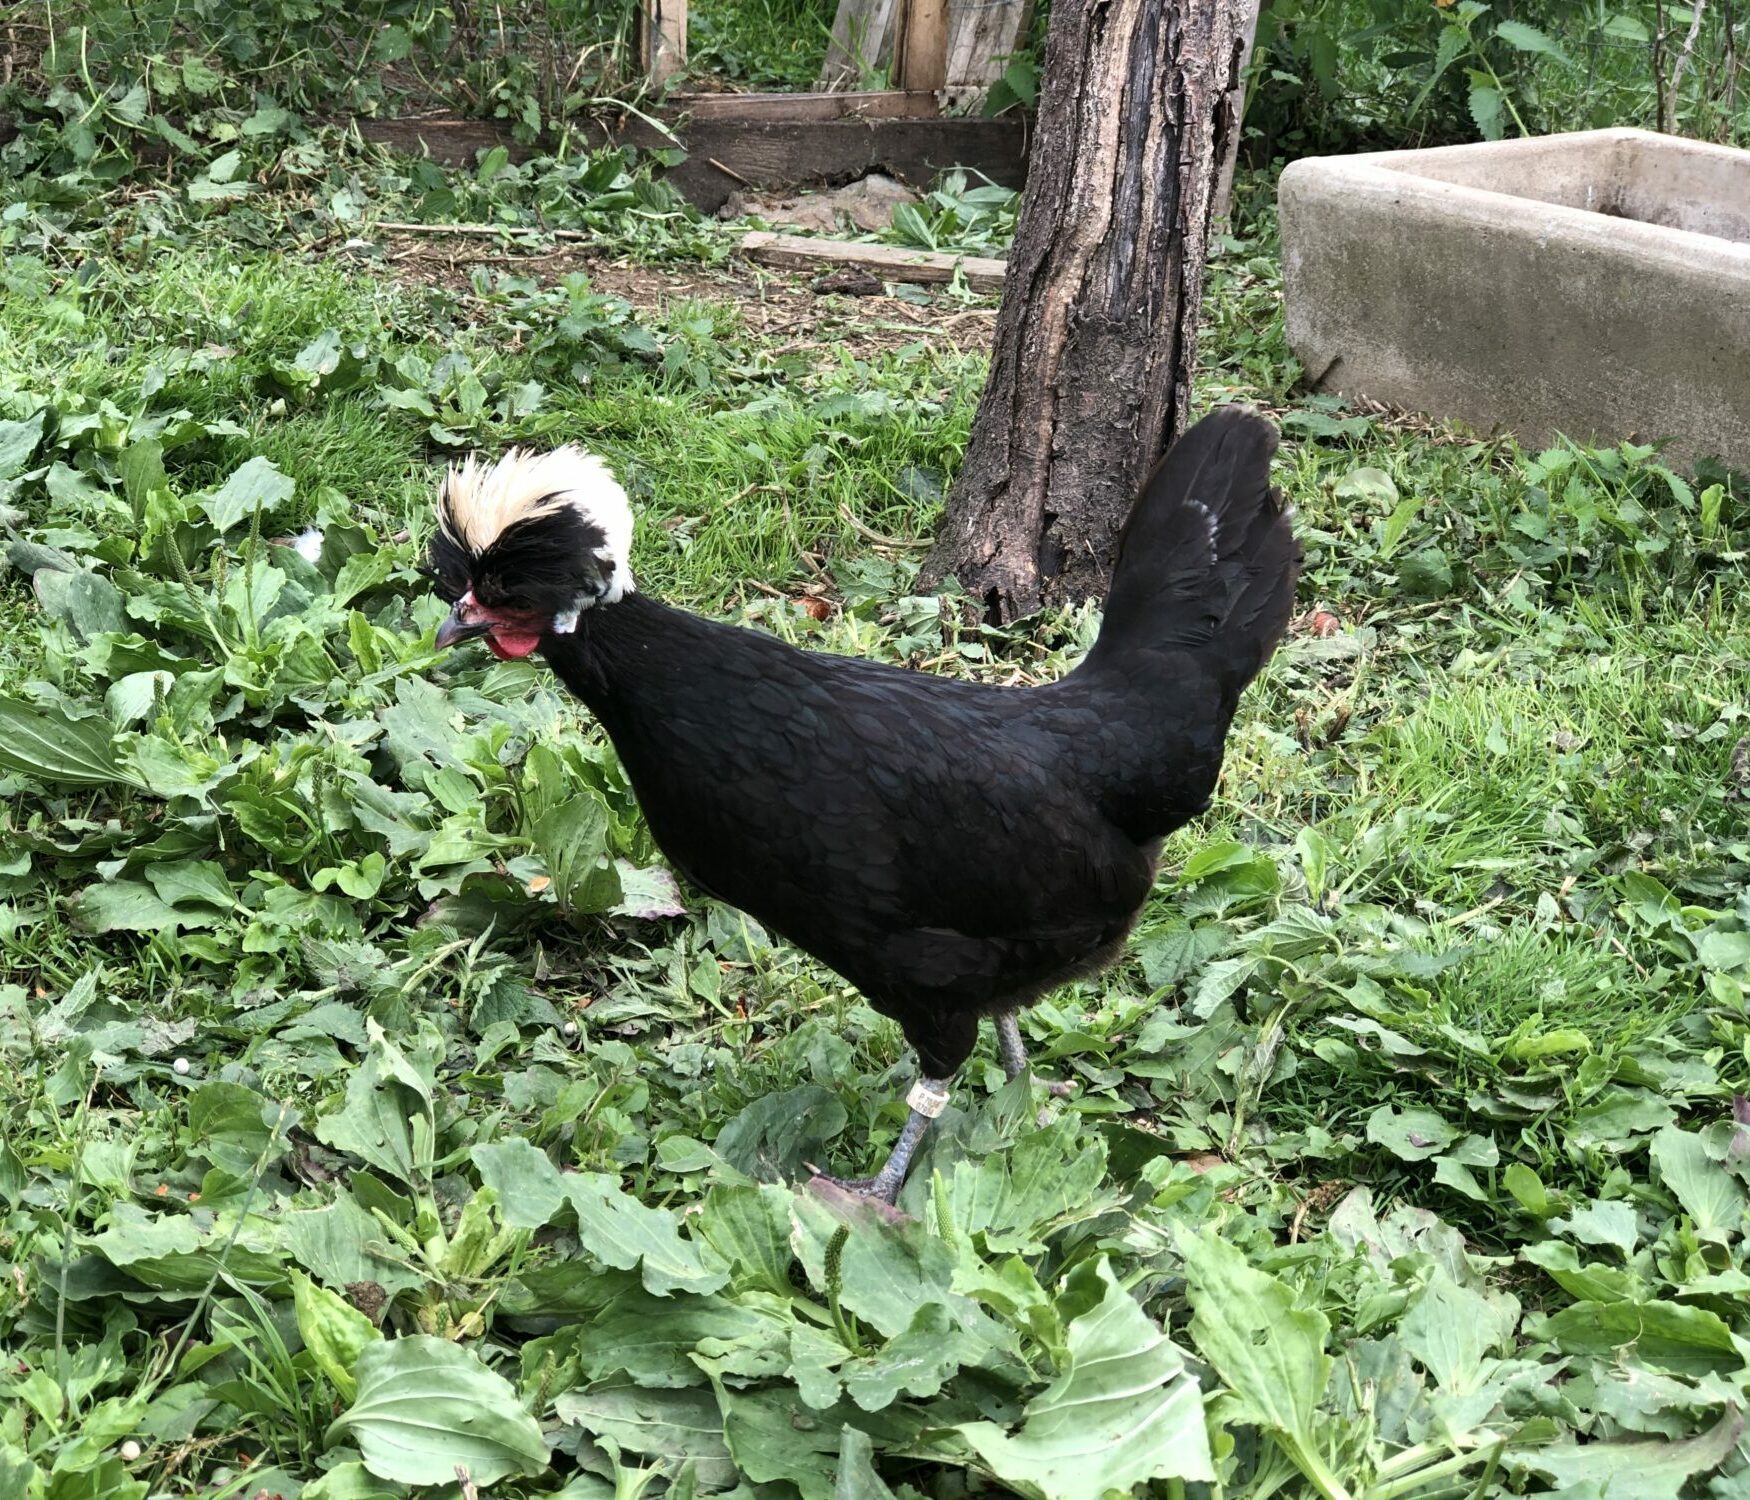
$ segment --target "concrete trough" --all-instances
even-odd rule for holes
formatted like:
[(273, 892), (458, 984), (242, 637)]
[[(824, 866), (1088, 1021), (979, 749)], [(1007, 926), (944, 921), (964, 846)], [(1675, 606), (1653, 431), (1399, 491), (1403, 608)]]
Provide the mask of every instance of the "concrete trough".
[(1611, 129), (1513, 141), (1297, 161), (1284, 170), (1279, 189), (1288, 337), (1313, 386), (1464, 422), (1482, 433), (1511, 432), (1527, 445), (1544, 446), (1558, 434), (1593, 443), (1669, 439), (1668, 456), (1680, 464), (1710, 455), (1750, 471), (1750, 152), (1632, 129)]

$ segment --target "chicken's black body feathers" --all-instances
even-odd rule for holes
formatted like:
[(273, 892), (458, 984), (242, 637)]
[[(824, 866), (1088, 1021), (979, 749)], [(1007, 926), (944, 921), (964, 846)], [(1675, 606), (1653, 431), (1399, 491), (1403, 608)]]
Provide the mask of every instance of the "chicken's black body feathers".
[(1102, 633), (1084, 664), (1055, 685), (1020, 690), (991, 687), (794, 649), (768, 636), (712, 622), (636, 593), (585, 613), (575, 634), (547, 636), (541, 650), (612, 736), (656, 840), (684, 876), (823, 960), (901, 1024), (930, 1077), (948, 1078), (973, 1048), (978, 1016), (1027, 1004), (1064, 979), (1096, 969), (1114, 957), (1151, 886), (1158, 840), (1207, 807), (1237, 699), (1287, 625), (1299, 554), (1267, 476), (1276, 435), (1259, 417), (1232, 408), (1193, 427), (1156, 470), (1125, 528)]

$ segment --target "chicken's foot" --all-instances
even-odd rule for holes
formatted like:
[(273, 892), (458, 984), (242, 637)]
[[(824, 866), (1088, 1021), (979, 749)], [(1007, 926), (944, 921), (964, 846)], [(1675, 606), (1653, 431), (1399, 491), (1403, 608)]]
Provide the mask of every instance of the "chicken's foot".
[(920, 1078), (908, 1095), (909, 1117), (884, 1166), (872, 1177), (854, 1179), (826, 1178), (847, 1191), (895, 1204), (918, 1145), (933, 1119), (945, 1109), (949, 1096), (949, 1080)]
[[(1012, 1081), (1028, 1068), (1028, 1062), (1015, 1011), (999, 1012), (994, 1018), (1000, 1056), (1006, 1077)], [(1074, 1085), (1066, 1080), (1040, 1080), (1054, 1099), (1066, 1097), (1074, 1092)]]

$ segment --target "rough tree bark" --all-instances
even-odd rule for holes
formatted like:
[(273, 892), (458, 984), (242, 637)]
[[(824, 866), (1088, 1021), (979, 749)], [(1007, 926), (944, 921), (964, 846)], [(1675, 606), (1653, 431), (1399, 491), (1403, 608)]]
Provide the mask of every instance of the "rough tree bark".
[(996, 333), (992, 367), (944, 523), (923, 570), (926, 585), (955, 575), (995, 621), (1103, 593), (1117, 533), (1141, 480), (1186, 421), (1212, 204), (1238, 70), (1249, 0), (1061, 0), (1052, 6), (1036, 135)]

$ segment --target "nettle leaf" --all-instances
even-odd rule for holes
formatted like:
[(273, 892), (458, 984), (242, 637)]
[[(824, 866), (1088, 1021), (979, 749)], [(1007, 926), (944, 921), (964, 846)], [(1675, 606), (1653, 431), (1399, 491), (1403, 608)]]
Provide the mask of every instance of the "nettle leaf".
[(1501, 89), (1491, 84), (1473, 83), (1468, 93), (1468, 103), (1471, 115), (1484, 139), (1489, 140), (1500, 140), (1504, 132), (1504, 101)]
[(1001, 1480), (1024, 1493), (1046, 1500), (1082, 1500), (1116, 1490), (1123, 1494), (1156, 1477), (1206, 1482), (1215, 1480), (1198, 1382), (1185, 1368), (1184, 1357), (1115, 1278), (1105, 1259), (1075, 1269), (1065, 1288), (1070, 1300), (1094, 1304), (1068, 1324), (1066, 1361), (1053, 1384), (1026, 1404), (1020, 1427), (1012, 1435), (990, 1422), (963, 1423), (956, 1429)]
[(730, 1276), (713, 1252), (681, 1236), (678, 1218), (670, 1211), (647, 1206), (625, 1192), (616, 1178), (600, 1173), (565, 1174), (565, 1192), (578, 1217), (578, 1237), (590, 1255), (604, 1265), (621, 1270), (639, 1269), (646, 1289), (659, 1296), (675, 1291), (714, 1292), (726, 1285)]
[(1322, 1312), (1302, 1305), (1291, 1288), (1275, 1277), (1250, 1266), (1241, 1251), (1213, 1234), (1186, 1235), (1182, 1242), (1189, 1300), (1194, 1311), (1191, 1327), (1193, 1341), (1237, 1399), (1238, 1419), (1266, 1428), (1280, 1437), (1303, 1470), (1317, 1458), (1318, 1411), (1333, 1363), (1325, 1348), (1331, 1325)]
[(291, 498), (295, 491), (295, 483), (267, 458), (258, 456), (248, 460), (235, 471), (220, 489), (207, 496), (202, 503), (209, 520), (222, 533), (259, 512), (265, 517), (274, 513)]
[(461, 1467), (475, 1485), (484, 1487), (511, 1476), (535, 1476), (548, 1471), (548, 1450), (538, 1423), (523, 1409), (510, 1382), (486, 1368), (473, 1352), (445, 1339), (416, 1335), (369, 1344), (359, 1355), (355, 1370), (357, 1393), (351, 1407), (329, 1428), (328, 1443), (343, 1435), (355, 1445), (372, 1475), (409, 1484), (453, 1484)]
[(989, 1252), (1029, 1252), (1042, 1249), (1045, 1237), (1066, 1223), (1089, 1218), (1114, 1206), (1124, 1194), (1106, 1182), (1106, 1150), (1104, 1137), (1081, 1135), (1074, 1118), (1066, 1118), (1047, 1128), (1021, 1137), (1012, 1151), (956, 1161), (948, 1180), (947, 1206), (957, 1231), (981, 1236)]
[(1664, 1185), (1677, 1199), (1701, 1238), (1722, 1241), (1743, 1231), (1747, 1199), (1743, 1188), (1725, 1165), (1709, 1156), (1701, 1135), (1667, 1125), (1654, 1136), (1649, 1149)]
[(1518, 51), (1545, 55), (1564, 63), (1570, 61), (1560, 46), (1544, 32), (1529, 24), (1514, 20), (1502, 20), (1495, 28), (1495, 36)]
[(1637, 1217), (1634, 1205), (1624, 1200), (1597, 1200), (1573, 1211), (1564, 1218), (1551, 1220), (1550, 1228), (1585, 1244), (1616, 1247), (1626, 1256), (1632, 1254), (1638, 1237)]
[(1142, 966), (1145, 981), (1152, 991), (1178, 984), (1223, 950), (1232, 941), (1232, 931), (1222, 923), (1206, 923), (1198, 925), (1183, 924), (1150, 933), (1137, 944), (1137, 956)]
[(362, 1064), (348, 1077), (343, 1108), (316, 1121), (313, 1133), (325, 1144), (350, 1153), (410, 1186), (428, 1177), (434, 1159), (436, 1126), (433, 1081), (436, 1061), (442, 1056), (443, 1042), (434, 1032), (422, 1035), (412, 1060), (388, 1039), (375, 1019), (366, 1023), (372, 1044)]
[(292, 1285), (296, 1324), (308, 1352), (341, 1397), (349, 1402), (355, 1398), (357, 1386), (354, 1370), (365, 1348), (383, 1338), (371, 1319), (337, 1294), (314, 1283), (301, 1272), (293, 1268), (288, 1272)]
[(1460, 1132), (1430, 1109), (1415, 1108), (1399, 1111), (1388, 1105), (1381, 1105), (1368, 1117), (1367, 1140), (1388, 1149), (1401, 1160), (1421, 1161), (1437, 1155), (1459, 1138)]

